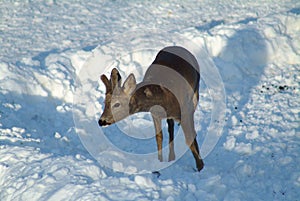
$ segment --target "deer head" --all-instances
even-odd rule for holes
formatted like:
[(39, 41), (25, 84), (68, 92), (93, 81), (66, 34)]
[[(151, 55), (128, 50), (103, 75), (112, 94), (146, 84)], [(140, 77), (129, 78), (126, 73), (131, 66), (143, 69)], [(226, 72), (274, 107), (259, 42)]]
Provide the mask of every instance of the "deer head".
[(115, 67), (111, 72), (111, 77), (109, 81), (105, 75), (101, 75), (101, 79), (104, 84), (106, 88), (105, 107), (102, 115), (98, 123), (101, 126), (107, 126), (123, 119), (129, 116), (129, 105), (130, 99), (132, 95), (136, 88), (136, 80), (134, 75), (132, 74), (129, 75), (121, 87), (121, 77), (117, 69)]

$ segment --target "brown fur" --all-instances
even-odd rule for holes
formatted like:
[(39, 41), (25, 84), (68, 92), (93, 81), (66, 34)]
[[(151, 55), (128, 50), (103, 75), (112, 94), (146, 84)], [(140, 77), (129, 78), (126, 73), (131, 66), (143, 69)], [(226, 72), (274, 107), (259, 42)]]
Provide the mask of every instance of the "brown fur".
[(161, 124), (161, 119), (167, 119), (169, 136), (169, 161), (174, 160), (175, 158), (173, 139), (174, 135), (174, 120), (180, 123), (185, 135), (186, 143), (190, 148), (195, 159), (198, 172), (202, 169), (204, 165), (199, 153), (199, 149), (196, 139), (196, 132), (194, 126), (194, 114), (199, 98), (199, 82), (200, 78), (199, 67), (196, 59), (192, 54), (182, 47), (173, 46), (162, 49), (158, 54), (153, 62), (148, 69), (142, 82), (136, 85), (134, 74), (129, 75), (121, 88), (121, 77), (116, 69), (112, 69), (110, 81), (104, 74), (100, 77), (106, 87), (105, 109), (99, 121), (100, 126), (110, 125), (132, 114), (139, 112), (150, 112), (153, 118), (156, 132), (156, 137), (158, 153), (158, 159), (162, 162), (162, 142), (163, 138)]

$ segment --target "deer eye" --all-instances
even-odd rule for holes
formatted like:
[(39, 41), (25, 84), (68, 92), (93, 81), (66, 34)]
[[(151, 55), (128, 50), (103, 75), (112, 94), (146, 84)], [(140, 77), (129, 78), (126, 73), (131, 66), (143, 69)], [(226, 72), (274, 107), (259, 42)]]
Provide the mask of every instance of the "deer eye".
[(120, 106), (120, 103), (115, 103), (113, 106), (113, 108), (116, 108)]

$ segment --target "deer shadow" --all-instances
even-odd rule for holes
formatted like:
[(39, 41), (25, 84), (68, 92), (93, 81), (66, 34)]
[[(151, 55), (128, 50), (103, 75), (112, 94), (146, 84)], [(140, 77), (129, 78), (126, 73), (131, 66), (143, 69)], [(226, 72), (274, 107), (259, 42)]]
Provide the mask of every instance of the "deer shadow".
[(245, 106), (250, 100), (251, 90), (256, 87), (260, 80), (268, 61), (267, 60), (268, 56), (266, 43), (263, 37), (257, 29), (250, 27), (245, 29), (237, 30), (234, 35), (229, 38), (226, 45), (219, 55), (218, 57), (213, 58), (223, 80), (227, 99), (227, 108), (230, 109), (232, 115), (237, 115), (241, 124), (243, 120), (239, 113), (240, 111), (245, 110)]

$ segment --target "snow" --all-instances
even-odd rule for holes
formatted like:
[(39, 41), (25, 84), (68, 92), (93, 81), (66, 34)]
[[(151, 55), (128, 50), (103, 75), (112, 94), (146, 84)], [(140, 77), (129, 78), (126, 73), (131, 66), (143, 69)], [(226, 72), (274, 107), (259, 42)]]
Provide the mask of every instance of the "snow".
[[(0, 200), (231, 200), (299, 200), (300, 194), (300, 119), (300, 2), (296, 0), (273, 1), (192, 1), (97, 1), (81, 2), (48, 0), (39, 2), (24, 1), (0, 3), (0, 162)], [(100, 130), (97, 121), (103, 110), (104, 86), (98, 77), (104, 72), (107, 76), (113, 67), (118, 67), (124, 80), (127, 75), (134, 72), (139, 82), (158, 50), (167, 45), (183, 45), (194, 53), (201, 67), (200, 100), (195, 115), (195, 124), (198, 140), (206, 167), (200, 172), (195, 172), (193, 156), (186, 147), (181, 129), (176, 125), (175, 151), (177, 161), (168, 162), (167, 134), (164, 138), (164, 162), (157, 161), (153, 124), (148, 113), (136, 114), (117, 124)], [(167, 128), (164, 122), (162, 132), (167, 133)]]

